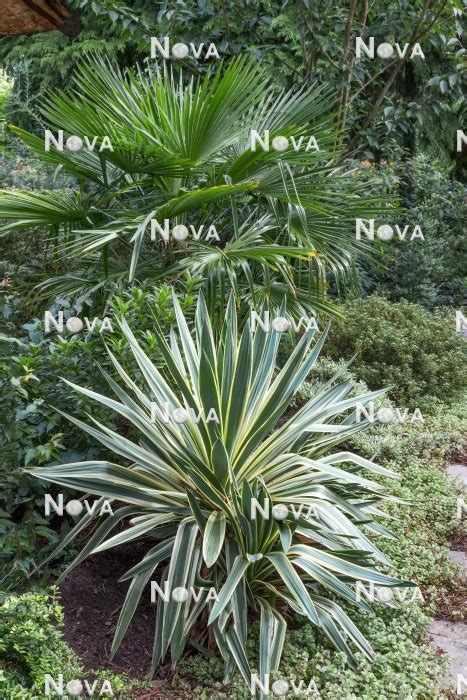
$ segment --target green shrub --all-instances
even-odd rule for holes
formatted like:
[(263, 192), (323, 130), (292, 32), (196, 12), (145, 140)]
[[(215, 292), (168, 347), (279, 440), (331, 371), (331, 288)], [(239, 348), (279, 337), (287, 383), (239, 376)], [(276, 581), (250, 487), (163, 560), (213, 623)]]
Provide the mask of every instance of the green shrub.
[[(385, 165), (380, 171), (386, 183), (392, 183), (391, 192), (400, 198), (403, 209), (396, 219), (402, 229), (407, 224), (411, 232), (416, 224), (420, 226), (425, 239), (408, 245), (406, 241), (391, 240), (388, 244), (380, 244), (383, 251), (382, 265), (363, 264), (368, 277), (364, 285), (367, 291), (379, 291), (387, 295), (391, 301), (406, 300), (430, 308), (441, 305), (459, 305), (463, 302), (465, 268), (464, 264), (465, 248), (465, 237), (463, 233), (463, 222), (466, 216), (465, 203), (466, 186), (453, 180), (449, 172), (438, 163), (433, 163), (425, 156), (421, 155), (409, 160), (401, 153), (396, 156), (393, 163)], [(375, 194), (386, 194), (386, 189), (377, 184), (374, 188)]]
[[(17, 137), (11, 135), (10, 131), (3, 128), (5, 140), (8, 136), (0, 162), (0, 188), (17, 188), (23, 190), (54, 190), (72, 187), (75, 183), (75, 178), (61, 171), (33, 156)], [(1, 81), (0, 83), (0, 102), (1, 100)], [(0, 130), (2, 128), (0, 111)], [(2, 134), (0, 132), (0, 147)]]
[[(53, 588), (48, 593), (26, 593), (19, 596), (13, 595), (6, 598), (0, 608), (0, 697), (10, 700), (37, 700), (43, 696), (46, 674), (50, 675), (56, 682), (62, 674), (64, 686), (70, 680), (87, 680), (91, 684), (97, 678), (96, 695), (110, 685), (114, 697), (129, 698), (128, 693), (134, 688), (143, 684), (107, 671), (86, 672), (81, 665), (78, 658), (62, 637), (63, 610), (58, 600), (57, 589)], [(109, 697), (110, 693), (105, 693), (102, 697)]]
[(446, 476), (445, 464), (450, 454), (459, 455), (465, 446), (465, 424), (467, 409), (465, 401), (452, 408), (440, 407), (434, 415), (427, 416), (424, 424), (419, 423), (376, 427), (352, 438), (352, 447), (360, 453), (377, 460), (400, 475), (400, 479), (393, 490), (394, 495), (402, 499), (403, 504), (389, 504), (387, 510), (395, 520), (402, 535), (397, 541), (385, 540), (381, 543), (381, 548), (394, 564), (399, 576), (409, 578), (421, 586), (426, 603), (430, 601), (442, 610), (442, 616), (457, 621), (465, 619), (465, 607), (458, 603), (465, 595), (465, 585), (462, 579), (462, 571), (448, 559), (449, 541), (466, 531), (457, 514), (457, 499), (462, 489)]
[(27, 593), (20, 596), (9, 596), (0, 608), (0, 660), (4, 675), (0, 679), (0, 697), (27, 699), (35, 697), (34, 687), (38, 690), (44, 688), (44, 673), (56, 676), (62, 673), (67, 680), (82, 677), (83, 671), (76, 656), (63, 640), (61, 636), (60, 627), (63, 623), (63, 612), (56, 597), (56, 593), (53, 589), (51, 594), (39, 594)]
[(354, 301), (345, 305), (345, 319), (334, 321), (325, 353), (334, 359), (347, 358), (355, 354), (352, 370), (357, 378), (363, 380), (370, 389), (383, 386), (390, 387), (389, 394), (398, 407), (413, 410), (418, 407), (423, 412), (430, 412), (440, 403), (453, 404), (459, 400), (463, 385), (463, 368), (465, 361), (466, 346), (461, 336), (455, 332), (455, 314), (444, 315), (439, 312), (431, 313), (417, 305), (405, 302), (392, 303), (383, 297), (375, 295), (368, 298)]
[[(52, 465), (59, 458), (64, 461), (93, 458), (100, 454), (98, 445), (93, 439), (87, 440), (82, 432), (71, 427), (55, 409), (67, 410), (71, 391), (58, 377), (63, 376), (76, 383), (90, 381), (97, 391), (106, 384), (98, 367), (98, 362), (112, 373), (113, 365), (109, 362), (102, 336), (99, 332), (73, 335), (65, 331), (61, 337), (58, 333), (45, 334), (43, 317), (30, 319), (24, 324), (24, 298), (19, 292), (15, 274), (13, 289), (0, 296), (0, 312), (8, 319), (5, 323), (8, 336), (22, 340), (22, 346), (17, 343), (6, 344), (0, 353), (0, 389), (2, 396), (0, 407), (0, 477), (3, 487), (0, 494), (0, 587), (9, 588), (31, 583), (25, 579), (40, 562), (39, 552), (43, 552), (46, 544), (56, 544), (58, 526), (65, 532), (68, 525), (66, 518), (51, 527), (52, 516), (44, 518), (44, 491), (54, 494), (54, 490), (26, 474), (21, 468), (30, 464)], [(145, 285), (112, 295), (108, 316), (113, 320), (113, 310), (125, 313), (143, 347), (153, 361), (160, 363), (161, 357), (154, 334), (148, 330), (148, 318), (152, 317), (167, 330), (173, 321), (174, 313), (170, 290), (164, 286)], [(113, 321), (113, 333), (105, 333), (105, 339), (120, 362), (128, 357), (128, 343)], [(189, 310), (195, 302), (187, 290), (180, 300), (183, 309)], [(110, 421), (114, 415), (105, 408), (100, 411), (100, 417)], [(133, 377), (141, 376), (136, 362), (129, 366)], [(71, 308), (69, 315), (86, 313), (91, 317), (95, 314)], [(7, 264), (0, 262), (0, 273), (9, 271)], [(41, 583), (51, 582), (48, 575)], [(53, 310), (55, 317), (59, 308), (58, 304)], [(48, 568), (43, 576), (54, 572)]]

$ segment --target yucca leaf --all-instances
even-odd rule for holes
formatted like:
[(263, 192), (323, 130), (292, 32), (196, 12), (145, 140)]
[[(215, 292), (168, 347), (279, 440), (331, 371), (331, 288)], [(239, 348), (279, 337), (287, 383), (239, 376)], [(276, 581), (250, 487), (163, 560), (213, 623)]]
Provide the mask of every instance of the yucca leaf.
[(205, 529), (203, 539), (203, 557), (207, 566), (210, 567), (215, 563), (222, 549), (224, 541), (226, 526), (226, 517), (224, 512), (218, 511), (213, 511), (208, 518)]
[(289, 525), (286, 523), (277, 522), (277, 526), (279, 530), (282, 547), (284, 553), (288, 552), (290, 548), (292, 540), (292, 531)]
[(142, 594), (154, 570), (156, 563), (154, 566), (140, 573), (134, 575), (121, 610), (117, 624), (110, 654), (111, 658), (116, 654), (131, 621)]
[(150, 550), (141, 561), (119, 578), (119, 582), (124, 581), (136, 575), (144, 572), (151, 568), (154, 570), (154, 567), (166, 558), (170, 556), (173, 550), (173, 540), (162, 542)]
[[(57, 581), (60, 582), (89, 555), (90, 555), (96, 546), (100, 544), (110, 531), (122, 520), (130, 516), (141, 512), (140, 508), (133, 506), (128, 506), (120, 508), (102, 523), (97, 529), (80, 552), (68, 566)], [(61, 548), (57, 548), (52, 556), (56, 556), (59, 552)], [(99, 505), (97, 505), (94, 512), (98, 512)], [(81, 519), (86, 523), (86, 518)]]
[(175, 539), (167, 577), (168, 587), (170, 594), (169, 602), (164, 603), (162, 629), (162, 655), (164, 655), (170, 643), (171, 638), (176, 626), (185, 604), (174, 600), (172, 594), (175, 588), (187, 588), (190, 569), (192, 565), (192, 558), (194, 554), (196, 538), (198, 531), (198, 526), (188, 519), (186, 519), (179, 525)]
[(249, 565), (249, 562), (240, 555), (238, 555), (235, 560), (231, 570), (229, 572), (226, 580), (218, 595), (218, 599), (214, 604), (210, 614), (208, 624), (212, 624), (218, 618), (230, 601), (235, 590), (243, 576)]
[(306, 589), (286, 555), (280, 552), (266, 554), (267, 558), (274, 566), (284, 582), (288, 590), (310, 620), (318, 625), (318, 616), (314, 605)]
[[(259, 603), (261, 608), (260, 629), (259, 672), (262, 685), (266, 685), (266, 679), (270, 673), (278, 670), (282, 653), (287, 625), (283, 617), (272, 608), (266, 600), (260, 598)], [(261, 700), (268, 695), (261, 694)]]
[(103, 542), (102, 542), (90, 552), (94, 554), (98, 553), (121, 544), (125, 544), (153, 530), (154, 532), (159, 525), (173, 521), (173, 513), (167, 513), (155, 516), (148, 516), (144, 521), (133, 526)]
[(251, 683), (251, 670), (243, 647), (240, 641), (233, 625), (231, 625), (225, 633), (225, 638), (230, 651), (241, 674), (248, 687)]
[(337, 552), (333, 553), (321, 551), (306, 545), (293, 545), (289, 551), (290, 555), (297, 555), (304, 558), (318, 563), (334, 571), (359, 580), (371, 581), (380, 585), (387, 586), (415, 586), (415, 584), (397, 579), (380, 573), (376, 571), (352, 563), (344, 559), (339, 557)]

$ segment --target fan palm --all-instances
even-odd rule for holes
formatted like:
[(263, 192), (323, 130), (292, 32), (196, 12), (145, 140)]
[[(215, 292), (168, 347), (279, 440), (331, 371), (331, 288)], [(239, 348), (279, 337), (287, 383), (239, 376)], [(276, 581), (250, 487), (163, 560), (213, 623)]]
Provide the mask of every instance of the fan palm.
[[(272, 286), (291, 297), (298, 294), (312, 311), (333, 310), (325, 300), (326, 274), (332, 275), (338, 287), (351, 282), (356, 254), (368, 254), (369, 247), (354, 238), (355, 217), (368, 218), (382, 210), (382, 201), (363, 196), (365, 185), (344, 168), (333, 165), (339, 155), (335, 127), (334, 94), (322, 85), (276, 94), (261, 66), (246, 58), (239, 58), (196, 80), (164, 68), (123, 72), (99, 58), (82, 65), (77, 72), (74, 92), (53, 94), (43, 105), (43, 118), (55, 133), (63, 129), (65, 141), (71, 134), (96, 140), (94, 150), (45, 150), (43, 139), (12, 126), (13, 130), (40, 159), (75, 176), (80, 183), (76, 191), (0, 192), (0, 217), (4, 231), (28, 231), (34, 228), (50, 228), (58, 251), (75, 261), (68, 291), (72, 294), (104, 285), (108, 276), (136, 278), (152, 273), (175, 280), (187, 271), (198, 274), (205, 295), (227, 296), (232, 288), (240, 298), (245, 290), (254, 298), (256, 288)], [(151, 219), (199, 227), (204, 224), (214, 224), (221, 241), (153, 242), (149, 235)], [(284, 152), (251, 149), (250, 134), (253, 129), (262, 135), (293, 137), (302, 147)], [(319, 150), (306, 148), (310, 134), (315, 137)], [(61, 293), (66, 292), (66, 279), (59, 279)], [(113, 150), (103, 146), (109, 138)]]
[[(382, 391), (349, 398), (352, 385), (335, 377), (292, 415), (285, 412), (313, 366), (326, 337), (325, 332), (316, 343), (314, 330), (305, 331), (281, 371), (274, 369), (280, 334), (257, 325), (253, 332), (247, 323), (238, 337), (235, 299), (230, 297), (221, 333), (216, 337), (202, 295), (198, 301), (193, 332), (189, 328), (175, 297), (176, 328), (167, 342), (157, 324), (155, 330), (166, 365), (165, 371), (158, 370), (142, 350), (124, 319), (119, 321), (141, 373), (131, 378), (109, 350), (120, 384), (103, 371), (115, 399), (69, 383), (73, 389), (115, 411), (133, 427), (132, 436), (122, 436), (90, 416), (91, 425), (71, 416), (67, 417), (126, 462), (121, 464), (104, 461), (89, 461), (32, 469), (34, 476), (112, 501), (116, 511), (100, 524), (96, 512), (84, 516), (60, 545), (60, 550), (95, 520), (97, 528), (63, 577), (88, 556), (138, 539), (147, 542), (147, 551), (141, 560), (120, 578), (131, 583), (115, 631), (112, 654), (117, 652), (139, 601), (151, 580), (166, 590), (199, 588), (199, 598), (186, 600), (157, 598), (151, 674), (169, 653), (174, 665), (179, 661), (190, 638), (196, 646), (214, 639), (225, 662), (227, 680), (236, 667), (250, 686), (251, 670), (245, 651), (249, 616), (260, 617), (259, 673), (263, 684), (279, 666), (285, 634), (287, 607), (315, 624), (354, 665), (353, 646), (371, 659), (371, 647), (335, 599), (340, 598), (366, 610), (369, 604), (359, 600), (352, 585), (356, 580), (392, 587), (404, 583), (377, 570), (390, 564), (368, 536), (392, 536), (378, 520), (380, 502), (390, 498), (384, 486), (363, 473), (394, 478), (393, 473), (349, 451), (335, 451), (336, 446), (367, 424), (356, 422), (356, 404), (374, 400)], [(268, 507), (286, 506), (286, 517), (274, 520)], [(198, 417), (194, 420), (174, 420), (179, 410)]]

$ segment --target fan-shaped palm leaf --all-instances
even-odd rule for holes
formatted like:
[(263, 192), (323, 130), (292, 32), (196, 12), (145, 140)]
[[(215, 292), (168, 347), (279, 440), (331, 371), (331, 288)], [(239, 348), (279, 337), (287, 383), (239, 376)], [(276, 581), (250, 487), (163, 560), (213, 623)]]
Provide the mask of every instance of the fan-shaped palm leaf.
[[(215, 220), (221, 229), (221, 242), (212, 241), (211, 268), (218, 264), (223, 272), (228, 254), (232, 258), (237, 244), (236, 267), (250, 268), (252, 276), (268, 267), (272, 278), (286, 285), (288, 297), (312, 291), (302, 284), (303, 260), (297, 249), (302, 247), (307, 269), (320, 281), (314, 293), (324, 297), (326, 274), (336, 277), (337, 288), (353, 279), (355, 258), (371, 249), (355, 239), (355, 217), (368, 218), (386, 210), (386, 203), (366, 198), (356, 175), (333, 165), (337, 158), (333, 91), (321, 85), (276, 95), (260, 65), (243, 56), (196, 80), (168, 70), (138, 70), (125, 73), (100, 59), (81, 65), (76, 74), (74, 92), (51, 95), (43, 107), (43, 116), (53, 132), (95, 139), (94, 151), (45, 150), (43, 139), (15, 128), (16, 133), (39, 158), (76, 176), (80, 181), (79, 195), (43, 191), (39, 193), (0, 192), (0, 219), (6, 222), (3, 231), (49, 226), (62, 231), (61, 253), (84, 260), (105, 249), (106, 258), (120, 255), (123, 240), (131, 249), (124, 247), (130, 279), (138, 277), (139, 260), (160, 252), (171, 270), (174, 249), (186, 257), (180, 270), (207, 260), (200, 247), (156, 244), (149, 237), (151, 219), (196, 226)], [(296, 141), (286, 152), (251, 150), (250, 131), (269, 131), (271, 140), (279, 134)], [(242, 245), (242, 226), (247, 220), (251, 230), (266, 217), (273, 217), (274, 225), (263, 239)], [(310, 135), (316, 139), (319, 149), (307, 148)], [(280, 247), (280, 265), (275, 253), (272, 246)], [(276, 257), (276, 264), (271, 266), (271, 255)]]

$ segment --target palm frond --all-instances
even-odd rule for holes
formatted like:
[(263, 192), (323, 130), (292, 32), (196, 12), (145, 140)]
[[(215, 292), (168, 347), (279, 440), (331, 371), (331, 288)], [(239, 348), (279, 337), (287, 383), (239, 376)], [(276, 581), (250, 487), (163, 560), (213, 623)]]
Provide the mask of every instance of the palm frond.
[[(334, 279), (337, 292), (355, 281), (357, 259), (372, 252), (369, 245), (355, 239), (355, 218), (372, 218), (387, 213), (388, 202), (368, 197), (356, 173), (335, 164), (340, 155), (335, 127), (335, 95), (326, 87), (314, 85), (277, 94), (259, 63), (241, 56), (195, 80), (169, 69), (140, 69), (124, 72), (98, 56), (78, 66), (74, 90), (50, 95), (43, 105), (43, 118), (55, 135), (62, 129), (64, 142), (72, 134), (93, 143), (93, 150), (44, 150), (44, 139), (15, 128), (15, 132), (39, 158), (76, 176), (81, 184), (75, 193), (22, 193), (14, 190), (0, 193), (0, 220), (4, 220), (3, 232), (37, 226), (53, 228), (58, 252), (76, 261), (90, 262), (95, 254), (105, 252), (106, 260), (125, 256), (129, 281), (141, 278), (139, 267), (152, 257), (162, 258), (163, 268), (171, 270), (176, 260), (185, 269), (210, 270), (211, 297), (214, 289), (223, 290), (212, 281), (227, 276), (229, 287), (240, 299), (245, 290), (251, 294), (258, 275), (288, 287), (290, 296), (326, 297), (327, 282)], [(217, 222), (222, 231), (221, 242), (211, 241), (205, 246), (154, 243), (149, 236), (151, 219), (198, 227), (207, 221)], [(268, 132), (271, 143), (278, 134), (291, 140), (287, 151), (251, 149), (251, 131)], [(246, 230), (262, 230), (261, 235), (251, 238)], [(261, 222), (273, 218), (268, 232)], [(311, 137), (319, 148), (307, 147)]]

